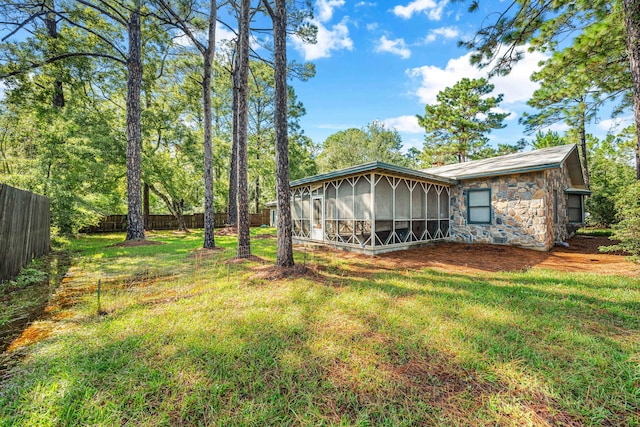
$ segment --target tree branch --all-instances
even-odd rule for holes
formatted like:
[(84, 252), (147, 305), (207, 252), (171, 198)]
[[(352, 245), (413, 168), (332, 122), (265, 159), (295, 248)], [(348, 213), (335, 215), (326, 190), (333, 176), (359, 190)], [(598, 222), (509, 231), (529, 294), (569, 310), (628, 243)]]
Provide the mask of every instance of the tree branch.
[[(30, 16), (30, 17), (26, 19), (22, 22), (18, 24), (16, 24), (16, 28), (13, 30), (8, 34), (1, 39), (2, 42), (6, 41), (7, 39), (11, 37), (19, 31), (26, 25), (38, 17), (42, 15), (46, 15), (46, 12), (41, 12)], [(12, 23), (5, 23), (8, 24), (14, 24)]]
[(175, 19), (175, 23), (170, 21), (168, 22), (177, 27), (185, 33), (194, 44), (203, 56), (206, 51), (206, 47), (197, 39), (187, 24), (175, 11), (165, 0), (158, 0), (161, 6), (165, 12)]
[[(128, 25), (126, 18), (116, 11), (115, 11), (119, 16), (114, 15), (103, 8), (88, 1), (84, 0), (76, 0), (77, 2), (93, 9), (101, 13), (117, 22), (126, 28)], [(112, 6), (106, 5), (111, 9), (113, 10)]]
[(76, 22), (59, 13), (57, 13), (62, 19), (68, 22), (72, 25), (78, 28), (82, 29), (91, 34), (97, 37), (111, 47), (122, 56), (122, 57), (126, 62), (127, 54), (122, 51), (110, 40), (103, 36), (99, 34), (95, 31)]
[(27, 71), (38, 68), (45, 65), (69, 58), (76, 57), (96, 57), (110, 59), (122, 64), (126, 66), (126, 61), (123, 60), (111, 55), (106, 54), (83, 52), (78, 52), (76, 53), (69, 53), (58, 55), (41, 62), (32, 64), (26, 68), (19, 70), (13, 71), (6, 74), (0, 75), (0, 79), (2, 79), (26, 73)]

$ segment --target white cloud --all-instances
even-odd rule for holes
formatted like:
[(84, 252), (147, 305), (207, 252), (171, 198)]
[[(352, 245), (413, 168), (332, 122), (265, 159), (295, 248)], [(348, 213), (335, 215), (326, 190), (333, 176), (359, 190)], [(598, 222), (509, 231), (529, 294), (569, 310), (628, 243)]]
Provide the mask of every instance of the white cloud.
[(356, 3), (354, 7), (356, 8), (365, 7), (374, 7), (378, 5), (374, 2), (369, 2), (361, 1), (357, 3)]
[(316, 0), (316, 6), (318, 13), (317, 20), (321, 22), (326, 22), (330, 21), (333, 15), (333, 10), (338, 7), (342, 7), (345, 3), (345, 0)]
[(415, 148), (419, 150), (421, 152), (424, 146), (424, 139), (420, 138), (409, 138), (407, 139), (403, 139), (403, 147), (402, 152), (406, 154), (409, 150), (411, 148)]
[[(413, 92), (423, 104), (431, 104), (435, 102), (437, 94), (447, 87), (451, 87), (464, 77), (473, 79), (487, 76), (487, 72), (490, 67), (481, 70), (470, 64), (471, 52), (460, 57), (449, 60), (444, 68), (430, 65), (410, 69), (406, 71), (409, 76), (420, 80), (420, 86)], [(510, 104), (526, 102), (540, 85), (530, 80), (531, 74), (539, 69), (538, 63), (547, 58), (544, 54), (537, 52), (525, 53), (524, 59), (515, 64), (510, 74), (493, 78), (489, 81), (495, 85), (494, 94), (504, 94), (503, 104)]]
[(634, 124), (634, 115), (628, 115), (609, 119), (601, 120), (597, 125), (598, 128), (603, 131), (615, 134), (621, 132), (625, 128), (633, 124)]
[(408, 133), (422, 134), (426, 131), (418, 124), (418, 118), (414, 115), (407, 115), (385, 119), (381, 121), (386, 127), (395, 129), (399, 132)]
[(424, 12), (430, 20), (437, 21), (441, 19), (443, 10), (449, 0), (443, 0), (439, 2), (435, 0), (414, 0), (405, 6), (399, 5), (395, 6), (392, 11), (395, 15), (405, 19), (409, 19), (416, 13)]
[(340, 22), (332, 26), (330, 29), (326, 26), (318, 21), (312, 21), (313, 24), (317, 26), (317, 44), (309, 44), (303, 43), (299, 38), (293, 37), (294, 47), (303, 54), (305, 61), (310, 61), (321, 58), (326, 58), (331, 56), (332, 51), (345, 50), (353, 50), (353, 42), (349, 35), (349, 30), (347, 26), (348, 17), (344, 17)]
[(369, 31), (373, 31), (377, 29), (379, 25), (377, 22), (373, 22), (366, 25), (366, 29)]
[(401, 38), (393, 40), (387, 39), (386, 36), (382, 36), (378, 41), (378, 45), (374, 48), (376, 52), (388, 52), (399, 56), (404, 59), (408, 59), (411, 55), (411, 51), (407, 47), (405, 41)]
[(218, 23), (216, 26), (216, 45), (224, 41), (229, 41), (234, 40), (236, 36), (234, 32)]
[(451, 39), (459, 36), (459, 32), (457, 28), (452, 26), (444, 27), (438, 28), (431, 30), (425, 38), (424, 43), (426, 44), (434, 42), (438, 38)]

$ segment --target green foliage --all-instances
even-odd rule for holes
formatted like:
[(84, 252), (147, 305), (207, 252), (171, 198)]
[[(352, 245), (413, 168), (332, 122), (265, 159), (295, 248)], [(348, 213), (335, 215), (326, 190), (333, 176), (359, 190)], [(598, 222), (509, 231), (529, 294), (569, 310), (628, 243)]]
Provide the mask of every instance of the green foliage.
[(474, 79), (463, 78), (452, 87), (444, 89), (437, 96), (437, 103), (425, 106), (425, 116), (417, 116), (420, 126), (424, 127), (427, 134), (421, 160), (425, 166), (437, 164), (460, 162), (485, 157), (491, 152), (487, 150), (488, 139), (487, 135), (491, 130), (504, 128), (503, 122), (509, 113), (498, 113), (492, 110), (499, 106), (503, 95), (487, 96), (494, 90), (494, 85), (489, 83), (484, 78)]
[(539, 149), (565, 145), (569, 143), (564, 137), (560, 136), (557, 132), (549, 130), (545, 133), (544, 133), (539, 129), (535, 136), (535, 139), (531, 142), (531, 146), (535, 149)]
[(323, 143), (317, 158), (319, 170), (325, 172), (348, 167), (367, 162), (378, 161), (394, 164), (400, 166), (408, 166), (410, 161), (402, 152), (402, 142), (399, 133), (394, 129), (387, 129), (383, 123), (374, 121), (360, 129), (352, 128), (332, 134)]
[(559, 51), (555, 51), (551, 57), (544, 63), (542, 69), (532, 75), (532, 80), (542, 83), (527, 104), (541, 111), (533, 115), (525, 114), (520, 121), (530, 130), (536, 129), (563, 121), (573, 128), (584, 127), (584, 123), (592, 119), (601, 105), (608, 101), (620, 99), (621, 94), (628, 96), (622, 96), (618, 111), (630, 105), (629, 91), (631, 83), (628, 67), (622, 11), (620, 6), (616, 6), (602, 19), (588, 26), (574, 39), (572, 44)]
[(616, 203), (623, 195), (625, 188), (634, 178), (634, 171), (632, 166), (634, 141), (631, 137), (633, 132), (631, 129), (616, 137), (610, 135), (601, 141), (589, 135), (588, 140), (588, 151), (591, 174), (590, 188), (593, 194), (587, 199), (586, 209), (589, 214), (587, 220), (589, 225), (607, 227), (618, 222)]
[(477, 152), (474, 157), (478, 159), (512, 154), (523, 151), (527, 145), (526, 139), (521, 139), (514, 144), (510, 144), (498, 143), (497, 147), (486, 146)]
[[(532, 2), (526, 1), (509, 3), (504, 11), (489, 15), (474, 38), (459, 44), (474, 52), (471, 61), (481, 67), (490, 66), (492, 75), (504, 75), (510, 72), (514, 64), (524, 56), (523, 45), (529, 44), (531, 48), (543, 51), (556, 48), (560, 42), (566, 39), (567, 33), (583, 30), (597, 24), (613, 13), (613, 9), (620, 3), (605, 1), (586, 1), (559, 0), (551, 2)], [(470, 9), (470, 13), (479, 10), (476, 0)], [(610, 41), (606, 39), (601, 40), (605, 46)], [(623, 24), (619, 18), (618, 25)]]
[(38, 283), (46, 279), (47, 275), (45, 272), (40, 270), (36, 268), (29, 267), (27, 268), (23, 268), (18, 276), (12, 284), (16, 286), (22, 287), (31, 285), (35, 283)]
[(640, 182), (636, 181), (622, 189), (615, 204), (619, 220), (619, 223), (613, 225), (613, 233), (610, 239), (620, 241), (617, 244), (600, 248), (603, 252), (622, 251), (629, 253), (630, 257), (633, 261), (640, 262)]
[(122, 140), (116, 136), (117, 119), (113, 111), (105, 104), (97, 105), (82, 92), (93, 83), (89, 81), (78, 81), (72, 87), (74, 96), (67, 96), (64, 108), (56, 108), (50, 105), (48, 100), (41, 100), (46, 90), (46, 76), (34, 75), (32, 80), (7, 91), (4, 107), (0, 109), (0, 125), (3, 134), (0, 146), (0, 157), (4, 160), (0, 169), (0, 181), (47, 196), (51, 200), (52, 226), (63, 234), (74, 233), (85, 226), (95, 223), (102, 214), (118, 211), (120, 203), (119, 181), (124, 172), (124, 160), (118, 160), (123, 150)]

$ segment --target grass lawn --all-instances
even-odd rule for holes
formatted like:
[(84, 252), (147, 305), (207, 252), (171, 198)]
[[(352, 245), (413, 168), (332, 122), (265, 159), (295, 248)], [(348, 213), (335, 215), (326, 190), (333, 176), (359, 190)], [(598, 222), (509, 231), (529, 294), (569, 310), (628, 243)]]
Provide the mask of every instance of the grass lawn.
[[(260, 259), (238, 262), (234, 258), (236, 237), (216, 236), (216, 243), (226, 250), (213, 253), (194, 251), (202, 245), (202, 232), (183, 235), (166, 232), (150, 233), (150, 239), (164, 244), (126, 247), (112, 246), (125, 238), (123, 234), (91, 235), (70, 243), (77, 256), (44, 318), (31, 327), (47, 333), (22, 348), (23, 359), (12, 367), (0, 384), (0, 426), (117, 425), (145, 426), (208, 425), (232, 426), (303, 425), (411, 426), (416, 425), (640, 425), (640, 282), (634, 278), (533, 269), (517, 272), (463, 274), (423, 268), (394, 270), (377, 266), (375, 257), (342, 257), (340, 251), (296, 251), (296, 263), (308, 265), (310, 272), (287, 279), (269, 280), (265, 270), (275, 260), (276, 240), (259, 234), (276, 234), (273, 229), (253, 229), (252, 250)], [(97, 284), (100, 280), (102, 314), (97, 313)]]

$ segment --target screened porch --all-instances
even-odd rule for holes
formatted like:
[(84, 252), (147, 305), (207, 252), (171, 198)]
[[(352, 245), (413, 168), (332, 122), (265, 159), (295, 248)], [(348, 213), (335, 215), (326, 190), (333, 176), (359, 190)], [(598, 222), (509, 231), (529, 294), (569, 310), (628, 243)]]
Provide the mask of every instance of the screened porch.
[(292, 187), (293, 237), (299, 241), (314, 241), (339, 246), (357, 248), (369, 252), (378, 252), (449, 237), (450, 186), (445, 184), (382, 173), (373, 172), (364, 174), (310, 183)]

